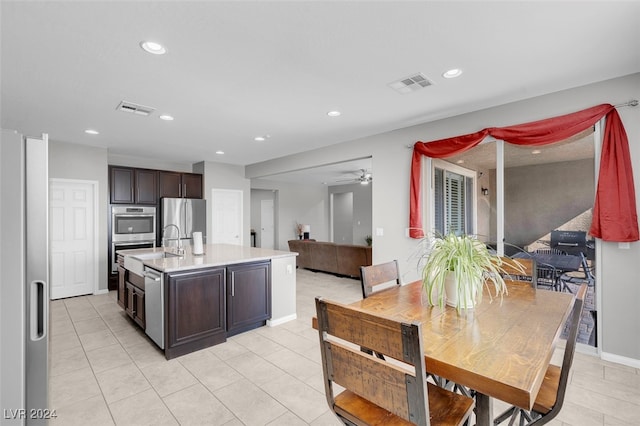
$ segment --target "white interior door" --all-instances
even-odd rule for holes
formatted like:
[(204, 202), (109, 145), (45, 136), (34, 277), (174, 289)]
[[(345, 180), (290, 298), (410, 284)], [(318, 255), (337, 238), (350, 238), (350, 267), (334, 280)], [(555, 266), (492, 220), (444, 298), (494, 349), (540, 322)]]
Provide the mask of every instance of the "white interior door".
[(97, 237), (96, 210), (97, 182), (56, 179), (51, 179), (49, 195), (50, 271), (50, 279), (51, 299), (56, 299), (94, 293), (97, 283), (97, 250), (96, 245)]
[(261, 201), (261, 226), (260, 247), (268, 249), (274, 249), (274, 199), (266, 199)]
[(211, 240), (206, 239), (212, 243), (220, 243), (242, 245), (243, 237), (242, 229), (243, 217), (243, 190), (212, 189), (212, 231)]

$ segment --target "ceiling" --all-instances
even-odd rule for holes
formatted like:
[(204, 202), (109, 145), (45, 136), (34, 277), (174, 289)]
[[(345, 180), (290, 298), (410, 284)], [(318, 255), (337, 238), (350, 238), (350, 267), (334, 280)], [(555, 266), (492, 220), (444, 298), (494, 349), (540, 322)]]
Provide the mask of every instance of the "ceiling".
[[(1, 1), (1, 126), (32, 136), (46, 132), (52, 140), (106, 148), (110, 154), (191, 163), (202, 160), (245, 165), (586, 84), (640, 72), (640, 2), (460, 2), (234, 1), (11, 2)], [(400, 94), (388, 84), (416, 73), (423, 73), (433, 84), (414, 93)], [(155, 108), (148, 117), (115, 110), (121, 100)], [(166, 55), (149, 55), (138, 46), (142, 40), (161, 42), (167, 47)], [(342, 175), (361, 168), (357, 163), (332, 166)], [(464, 70), (457, 79), (444, 79), (442, 73), (453, 67)], [(173, 115), (174, 121), (159, 120), (160, 113)], [(342, 111), (340, 117), (328, 117), (330, 110)], [(87, 135), (85, 129), (97, 129), (99, 135)], [(255, 136), (268, 136), (264, 142), (254, 141)]]
[(371, 158), (361, 158), (330, 164), (319, 165), (316, 167), (289, 171), (289, 172), (259, 177), (261, 179), (284, 182), (294, 182), (300, 184), (320, 184), (328, 186), (344, 185), (360, 183), (359, 178), (365, 174), (369, 173), (373, 175)]

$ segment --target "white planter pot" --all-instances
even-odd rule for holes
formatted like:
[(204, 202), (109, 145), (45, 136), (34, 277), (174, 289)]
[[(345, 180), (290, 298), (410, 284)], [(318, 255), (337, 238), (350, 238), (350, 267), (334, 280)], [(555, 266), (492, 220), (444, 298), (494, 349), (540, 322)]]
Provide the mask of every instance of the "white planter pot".
[(467, 291), (464, 295), (464, 300), (460, 300), (461, 298), (458, 292), (458, 285), (453, 272), (449, 272), (445, 280), (445, 299), (447, 305), (458, 308), (458, 306), (462, 309), (473, 309), (475, 305), (476, 299), (477, 286), (472, 286), (471, 291)]

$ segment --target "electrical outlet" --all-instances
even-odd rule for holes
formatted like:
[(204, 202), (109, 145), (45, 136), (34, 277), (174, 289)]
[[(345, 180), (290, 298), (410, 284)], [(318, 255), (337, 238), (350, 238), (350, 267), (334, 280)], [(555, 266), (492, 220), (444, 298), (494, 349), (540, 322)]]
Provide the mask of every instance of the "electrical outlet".
[(292, 265), (286, 265), (286, 268), (287, 274), (291, 274), (293, 273), (293, 269)]
[(383, 236), (384, 234), (384, 229), (382, 228), (376, 228), (376, 236)]

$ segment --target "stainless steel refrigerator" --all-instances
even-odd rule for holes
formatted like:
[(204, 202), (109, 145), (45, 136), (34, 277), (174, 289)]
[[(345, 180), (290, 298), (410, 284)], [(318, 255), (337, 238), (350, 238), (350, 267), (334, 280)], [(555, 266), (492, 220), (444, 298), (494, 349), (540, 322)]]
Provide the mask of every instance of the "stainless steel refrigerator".
[(48, 406), (48, 342), (49, 313), (48, 204), (48, 135), (43, 135), (41, 139), (27, 138), (13, 131), (3, 129), (1, 133), (0, 154), (0, 185), (1, 189), (0, 232), (0, 401), (1, 414), (0, 421), (1, 425), (45, 424), (49, 410), (53, 408)]
[(176, 225), (180, 231), (180, 237), (183, 246), (192, 244), (192, 238), (193, 232), (202, 232), (203, 242), (206, 242), (206, 200), (202, 199), (178, 198), (162, 198), (160, 212), (161, 218), (160, 222), (161, 226), (159, 236), (161, 244), (164, 230), (165, 246), (175, 246), (177, 243), (177, 230), (173, 227), (168, 225)]

